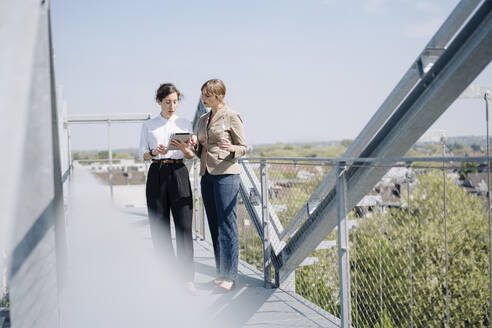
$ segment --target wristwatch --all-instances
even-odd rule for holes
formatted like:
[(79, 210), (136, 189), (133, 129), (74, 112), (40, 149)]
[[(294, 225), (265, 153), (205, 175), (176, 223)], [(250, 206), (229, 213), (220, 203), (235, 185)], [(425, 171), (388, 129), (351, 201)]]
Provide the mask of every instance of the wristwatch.
[(154, 157), (157, 156), (152, 153), (153, 151), (154, 150), (149, 148), (149, 155), (152, 157)]

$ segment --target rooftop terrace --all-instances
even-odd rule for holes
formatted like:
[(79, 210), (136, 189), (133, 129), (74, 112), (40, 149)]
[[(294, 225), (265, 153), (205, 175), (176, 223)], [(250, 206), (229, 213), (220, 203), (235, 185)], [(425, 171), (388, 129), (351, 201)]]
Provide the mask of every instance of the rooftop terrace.
[[(198, 235), (194, 242), (197, 295), (189, 295), (185, 290), (178, 287), (180, 280), (175, 277), (172, 261), (161, 263), (154, 255), (145, 208), (123, 208), (112, 205), (106, 186), (101, 185), (85, 168), (78, 166), (74, 171), (71, 183), (69, 209), (70, 222), (68, 228), (70, 262), (69, 271), (70, 280), (62, 298), (63, 304), (61, 314), (63, 325), (69, 327), (102, 327), (131, 326), (145, 327), (168, 326), (172, 322), (181, 327), (337, 327), (340, 320), (296, 294), (280, 289), (264, 289), (263, 274), (247, 262), (240, 261), (238, 286), (233, 292), (226, 294), (218, 293), (210, 283), (215, 277), (215, 263), (208, 233), (203, 241)], [(116, 203), (122, 202), (115, 198)]]
[[(407, 151), (466, 89), (492, 59), (492, 0), (462, 0), (428, 43), (344, 154), (338, 158), (244, 158), (239, 161), (242, 167), (238, 219), (241, 243), (241, 272), (238, 289), (228, 294), (217, 294), (206, 284), (212, 278), (213, 266), (198, 189), (198, 179), (194, 179), (196, 272), (200, 296), (187, 295), (171, 265), (153, 254), (144, 210), (140, 207), (126, 208), (124, 201), (112, 203), (110, 199), (118, 194), (99, 185), (71, 159), (70, 124), (107, 124), (109, 144), (111, 124), (137, 122), (148, 118), (148, 114), (69, 117), (57, 96), (51, 39), (49, 1), (20, 0), (2, 3), (0, 38), (9, 50), (0, 53), (1, 76), (16, 77), (0, 80), (0, 108), (6, 109), (1, 124), (0, 147), (17, 157), (2, 162), (2, 172), (6, 172), (0, 185), (0, 248), (5, 251), (12, 327), (157, 327), (245, 326), (366, 327), (492, 326), (492, 229), (490, 189), (486, 201), (462, 189), (449, 173), (456, 168), (445, 163), (480, 163), (490, 181), (490, 166), (488, 120), (489, 90), (478, 93), (486, 106), (487, 156), (480, 158), (451, 158), (444, 153), (441, 158), (404, 158)], [(351, 212), (374, 188), (393, 166), (407, 169), (396, 198), (389, 205), (373, 197), (363, 204), (370, 209), (355, 216)], [(194, 121), (206, 110), (200, 101)], [(196, 160), (191, 167), (195, 178), (198, 167)], [(109, 146), (109, 164), (112, 165), (112, 152)]]

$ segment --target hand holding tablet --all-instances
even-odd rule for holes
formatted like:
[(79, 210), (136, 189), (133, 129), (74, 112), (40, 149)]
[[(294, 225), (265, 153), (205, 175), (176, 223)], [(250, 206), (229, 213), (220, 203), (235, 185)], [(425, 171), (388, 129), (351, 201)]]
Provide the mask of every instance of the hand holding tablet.
[[(168, 146), (168, 150), (179, 150), (179, 149), (176, 144), (177, 143), (179, 144), (180, 142), (187, 143), (188, 143), (192, 135), (192, 133), (188, 132), (185, 132), (181, 133), (173, 133), (170, 137)], [(175, 142), (172, 141), (175, 140)]]

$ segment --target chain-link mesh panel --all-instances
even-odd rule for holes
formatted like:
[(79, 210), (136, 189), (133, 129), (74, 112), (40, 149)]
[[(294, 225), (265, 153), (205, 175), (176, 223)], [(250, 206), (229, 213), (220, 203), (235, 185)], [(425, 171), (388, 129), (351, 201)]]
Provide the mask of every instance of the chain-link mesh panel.
[(310, 196), (325, 176), (327, 168), (321, 163), (273, 163), (268, 163), (268, 177), (269, 185), (268, 185), (270, 205), (274, 208), (282, 226), (286, 226), (308, 200)]
[(237, 212), (237, 218), (240, 250), (240, 259), (256, 267), (259, 271), (263, 271), (263, 250), (262, 243), (254, 224), (246, 208), (243, 200), (241, 196), (238, 197)]
[[(489, 326), (489, 229), (488, 214), (486, 206), (486, 195), (470, 193), (461, 184), (457, 175), (448, 170), (434, 169), (399, 172), (396, 176), (383, 178), (371, 191), (348, 215), (349, 227), (351, 303), (352, 323), (353, 327), (484, 327)], [(321, 163), (284, 163), (269, 161), (267, 165), (268, 175), (268, 192), (270, 209), (284, 227), (301, 208), (331, 168)], [(334, 315), (340, 318), (340, 296), (337, 235), (336, 228), (320, 245), (295, 271), (295, 292)], [(238, 222), (241, 246), (241, 259), (255, 265), (259, 270), (263, 269), (262, 244), (242, 199), (238, 202)], [(258, 207), (258, 214), (261, 221), (260, 167), (257, 163), (249, 165), (257, 184), (257, 191), (252, 191), (249, 196)]]
[[(269, 203), (270, 225), (270, 241), (274, 250), (278, 251), (284, 246), (288, 236), (282, 240), (282, 231), (291, 218), (298, 212), (321, 181), (330, 167), (324, 166), (322, 161), (312, 163), (268, 162), (266, 166), (267, 174), (267, 186)], [(238, 205), (238, 224), (240, 231), (240, 239), (246, 242), (241, 248), (244, 258), (249, 258), (256, 267), (263, 269), (263, 254), (261, 241), (257, 234), (252, 220), (241, 198)], [(241, 177), (246, 190), (246, 195), (251, 206), (256, 215), (260, 225), (262, 224), (261, 189), (260, 162), (246, 162), (242, 163), (243, 169)], [(249, 234), (254, 230), (255, 234)]]
[(416, 180), (412, 183), (405, 182), (397, 189), (401, 192), (400, 204), (385, 204), (385, 200), (373, 207), (373, 211), (357, 219), (350, 236), (351, 244), (351, 267), (352, 319), (355, 327), (488, 327), (489, 305), (488, 219), (479, 198), (456, 184), (456, 179), (434, 169), (434, 172), (416, 171)]
[(338, 268), (338, 255), (336, 247), (320, 250), (315, 251), (295, 271), (296, 293), (302, 296), (308, 300), (324, 309), (330, 313), (338, 317), (340, 316), (340, 310), (339, 306), (340, 300), (339, 275)]

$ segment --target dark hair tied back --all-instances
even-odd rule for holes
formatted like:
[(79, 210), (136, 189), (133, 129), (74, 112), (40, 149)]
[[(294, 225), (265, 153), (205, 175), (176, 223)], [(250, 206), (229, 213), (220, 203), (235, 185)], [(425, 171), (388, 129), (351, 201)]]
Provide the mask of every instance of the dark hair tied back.
[(178, 101), (182, 101), (181, 100), (183, 96), (180, 92), (175, 86), (174, 84), (170, 83), (165, 83), (160, 85), (156, 92), (156, 100), (157, 102), (161, 102), (164, 98), (168, 96), (169, 94), (176, 93), (178, 97)]

